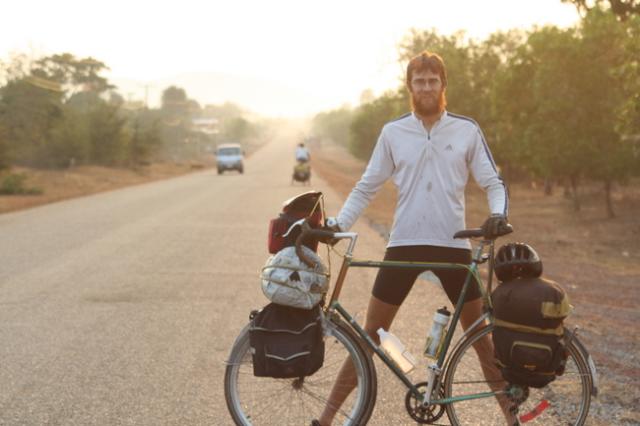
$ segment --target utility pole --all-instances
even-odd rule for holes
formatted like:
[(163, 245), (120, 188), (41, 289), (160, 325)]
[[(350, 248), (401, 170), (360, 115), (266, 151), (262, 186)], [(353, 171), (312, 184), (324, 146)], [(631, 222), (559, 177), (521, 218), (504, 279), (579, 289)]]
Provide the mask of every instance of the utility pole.
[(148, 109), (148, 98), (149, 88), (154, 86), (153, 84), (147, 83), (140, 86), (144, 88), (144, 104), (146, 109)]

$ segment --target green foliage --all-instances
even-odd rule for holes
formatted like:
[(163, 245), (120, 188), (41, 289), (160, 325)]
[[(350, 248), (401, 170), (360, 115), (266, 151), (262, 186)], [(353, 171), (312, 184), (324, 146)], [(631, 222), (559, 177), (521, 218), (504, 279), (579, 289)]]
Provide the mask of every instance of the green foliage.
[(609, 11), (618, 18), (623, 21), (631, 17), (640, 15), (640, 3), (636, 0), (562, 0), (562, 2), (573, 3), (579, 11), (586, 12), (594, 9), (605, 10), (605, 9)]
[(35, 68), (32, 69), (32, 73), (38, 77), (44, 78), (57, 83), (66, 88), (69, 93), (86, 92), (101, 93), (115, 87), (109, 83), (107, 79), (98, 74), (109, 69), (105, 64), (90, 57), (84, 58), (77, 58), (68, 53), (63, 53), (42, 58), (35, 63)]
[(159, 148), (162, 142), (160, 134), (160, 118), (156, 111), (144, 110), (135, 114), (131, 114), (128, 118), (126, 130), (128, 137), (128, 159), (130, 164), (134, 166), (147, 163), (152, 159), (153, 155)]
[(101, 101), (88, 111), (87, 117), (90, 128), (89, 134), (90, 152), (90, 161), (93, 163), (108, 166), (115, 166), (120, 165), (126, 162), (126, 150), (128, 141), (125, 132), (126, 119), (120, 115), (117, 107), (110, 105), (103, 101)]
[[(114, 86), (100, 74), (108, 68), (105, 64), (92, 58), (77, 58), (67, 52), (33, 60), (26, 55), (14, 55), (6, 62), (0, 62), (0, 169), (16, 164), (38, 167), (64, 168), (76, 164), (95, 164), (107, 166), (137, 166), (153, 160), (165, 160), (188, 161), (202, 158), (216, 143), (225, 139), (250, 144), (264, 129), (246, 117), (246, 112), (236, 105), (229, 103), (220, 106), (212, 105), (202, 108), (195, 100), (189, 99), (185, 90), (175, 86), (168, 87), (162, 94), (162, 106), (158, 109), (147, 109), (126, 100), (113, 90)], [(193, 125), (194, 118), (215, 118), (220, 126), (212, 131), (201, 131)]]
[(10, 146), (7, 136), (7, 131), (5, 125), (0, 120), (0, 171), (1, 171), (9, 167), (11, 163), (11, 159)]
[(387, 93), (374, 101), (361, 106), (355, 111), (352, 123), (350, 127), (351, 135), (349, 142), (349, 150), (357, 157), (364, 159), (368, 159), (372, 152), (380, 132), (385, 123), (401, 115), (406, 109), (405, 99), (392, 93)]
[(13, 173), (2, 176), (0, 180), (0, 195), (37, 195), (42, 193), (42, 189), (31, 187), (27, 187), (26, 184), (27, 176), (24, 174)]
[[(468, 40), (462, 32), (443, 37), (432, 30), (422, 31), (412, 30), (400, 45), (399, 59), (404, 68), (412, 57), (426, 49), (442, 56), (446, 65), (449, 83), (446, 93), (449, 110), (472, 117), (480, 123), (494, 155), (508, 179), (524, 176), (535, 176), (550, 181), (570, 182), (576, 193), (580, 180), (602, 181), (609, 192), (613, 181), (626, 182), (631, 175), (640, 173), (640, 31), (640, 15), (632, 14), (621, 20), (609, 9), (597, 7), (586, 11), (580, 25), (566, 29), (551, 27), (535, 28), (527, 33), (516, 31), (495, 33), (482, 42)], [(405, 86), (358, 107), (349, 114), (339, 110), (317, 114), (313, 123), (317, 135), (345, 141), (344, 136), (333, 137), (348, 125), (350, 130), (349, 146), (353, 153), (362, 158), (368, 158), (383, 124), (406, 111), (408, 106), (408, 94)]]
[(49, 142), (47, 145), (46, 154), (47, 162), (42, 166), (57, 168), (64, 168), (74, 164), (80, 164), (88, 162), (90, 157), (90, 124), (86, 119), (86, 114), (71, 107), (66, 104), (63, 109), (63, 118), (56, 123), (52, 128)]
[(329, 139), (344, 146), (348, 146), (350, 135), (350, 128), (354, 114), (353, 110), (345, 106), (341, 108), (317, 114), (312, 121), (312, 133), (317, 137)]
[(46, 161), (46, 145), (49, 139), (51, 129), (62, 117), (62, 94), (33, 85), (27, 78), (21, 78), (9, 82), (0, 89), (0, 121), (5, 129), (7, 139), (11, 145), (11, 156), (17, 163), (27, 165), (39, 165)]
[(100, 95), (112, 87), (99, 73), (107, 69), (104, 64), (91, 58), (79, 59), (67, 53), (45, 57), (30, 63), (19, 57), (17, 62), (6, 67), (8, 80), (5, 86), (0, 89), (0, 125), (5, 130), (5, 139), (10, 146), (7, 150), (15, 163), (39, 167), (65, 167), (72, 163), (90, 162), (96, 164), (114, 165), (122, 163), (126, 154), (124, 148), (127, 142), (122, 133), (124, 122), (118, 115), (120, 106), (108, 104)]
[(235, 117), (227, 120), (223, 123), (222, 134), (224, 140), (235, 141), (241, 143), (245, 141), (250, 137), (254, 135), (254, 129), (249, 121), (242, 117)]

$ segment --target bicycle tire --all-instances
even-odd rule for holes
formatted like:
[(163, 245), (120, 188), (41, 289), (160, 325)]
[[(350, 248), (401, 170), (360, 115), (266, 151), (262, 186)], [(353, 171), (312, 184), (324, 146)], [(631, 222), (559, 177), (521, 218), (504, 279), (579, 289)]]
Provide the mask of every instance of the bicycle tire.
[(259, 377), (254, 377), (249, 342), (249, 325), (243, 329), (233, 345), (225, 371), (224, 388), (226, 403), (233, 420), (237, 425), (283, 425), (307, 425), (321, 414), (340, 368), (347, 358), (351, 359), (355, 367), (358, 385), (349, 395), (337, 413), (333, 424), (352, 425), (364, 425), (371, 415), (376, 401), (377, 385), (375, 366), (371, 357), (367, 355), (358, 336), (343, 322), (337, 318), (330, 321), (326, 320), (323, 328), (325, 336), (325, 358), (323, 366), (317, 372), (301, 381), (297, 379), (279, 379)]
[[(567, 347), (568, 357), (565, 373), (542, 389), (530, 388), (528, 398), (519, 407), (518, 415), (522, 421), (523, 416), (527, 417), (527, 424), (536, 425), (583, 425), (587, 417), (590, 406), (592, 387), (590, 370), (574, 336)], [(491, 387), (503, 389), (508, 385), (503, 381), (496, 381), (491, 384), (484, 378), (478, 358), (471, 346), (484, 337), (489, 337), (494, 325), (488, 325), (467, 337), (451, 356), (446, 366), (444, 383), (445, 397), (453, 397), (491, 391)], [(505, 424), (505, 418), (496, 398), (491, 397), (450, 403), (446, 407), (447, 414), (452, 425), (482, 425)]]

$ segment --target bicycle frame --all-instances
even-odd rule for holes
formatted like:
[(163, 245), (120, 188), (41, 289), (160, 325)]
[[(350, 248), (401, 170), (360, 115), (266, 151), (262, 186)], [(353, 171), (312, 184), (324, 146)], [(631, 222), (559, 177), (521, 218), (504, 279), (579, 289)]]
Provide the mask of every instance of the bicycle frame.
[[(435, 404), (447, 404), (460, 401), (491, 397), (506, 391), (480, 393), (441, 399), (431, 399), (432, 390), (440, 385), (446, 357), (458, 322), (460, 317), (465, 297), (471, 283), (475, 280), (484, 302), (485, 313), (468, 328), (453, 348), (457, 347), (464, 339), (468, 335), (487, 319), (491, 320), (490, 311), (490, 300), (480, 277), (478, 266), (488, 260), (490, 261), (489, 292), (491, 288), (491, 281), (494, 244), (494, 240), (481, 240), (473, 250), (471, 264), (414, 262), (354, 260), (352, 254), (358, 234), (351, 232), (335, 233), (335, 238), (351, 240), (344, 257), (333, 291), (327, 304), (327, 314), (336, 312), (346, 320), (367, 345), (405, 385), (418, 400), (422, 400), (424, 405)], [(452, 319), (444, 339), (442, 348), (436, 361), (428, 367), (428, 386), (426, 391), (423, 395), (413, 384), (393, 360), (391, 360), (338, 301), (347, 272), (350, 267), (397, 268), (423, 269), (467, 269), (467, 275), (459, 297), (456, 303)], [(485, 246), (489, 246), (489, 255), (484, 254)]]

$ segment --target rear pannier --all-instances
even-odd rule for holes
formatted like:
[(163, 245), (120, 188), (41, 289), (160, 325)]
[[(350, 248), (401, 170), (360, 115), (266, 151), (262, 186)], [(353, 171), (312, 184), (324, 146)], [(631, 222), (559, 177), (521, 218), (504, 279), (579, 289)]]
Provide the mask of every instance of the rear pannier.
[(262, 377), (285, 378), (294, 378), (312, 375), (322, 366), (324, 359), (324, 345), (320, 307), (316, 306), (309, 310), (296, 308), (270, 303), (261, 310), (252, 313), (249, 331), (249, 336), (255, 376)]
[(570, 312), (571, 308), (565, 291), (555, 282), (541, 278), (521, 278), (501, 283), (491, 295), (495, 322), (493, 337), (497, 362), (505, 379), (511, 383), (539, 388), (545, 386), (563, 373), (567, 355), (564, 343), (564, 330), (563, 321)]

